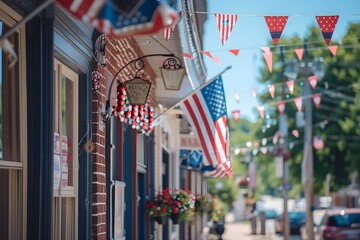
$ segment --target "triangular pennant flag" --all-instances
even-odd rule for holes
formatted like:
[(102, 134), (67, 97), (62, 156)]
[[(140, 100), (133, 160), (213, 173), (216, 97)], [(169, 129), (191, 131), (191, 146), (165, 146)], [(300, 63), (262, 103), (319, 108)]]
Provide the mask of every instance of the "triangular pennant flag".
[(256, 89), (257, 88), (252, 88), (252, 96), (255, 98), (257, 94)]
[(295, 129), (295, 130), (292, 131), (292, 133), (297, 139), (299, 136), (299, 131)]
[(328, 48), (331, 52), (333, 55), (334, 56), (336, 56), (337, 51), (338, 47), (339, 46), (336, 45), (332, 46), (328, 46)]
[(282, 102), (278, 102), (277, 105), (278, 111), (281, 113), (279, 114), (283, 114), (285, 109), (285, 105), (286, 106), (284, 101), (280, 101)]
[(268, 89), (270, 94), (272, 98), (274, 98), (275, 90), (275, 85), (274, 84), (270, 84), (269, 86), (268, 84)]
[(305, 49), (301, 48), (299, 49), (295, 49), (295, 52), (299, 60), (301, 61), (303, 56), (304, 50)]
[(173, 31), (176, 25), (174, 23), (173, 25), (164, 29), (164, 37), (167, 42), (169, 38), (170, 38), (171, 34)]
[(235, 25), (238, 18), (238, 15), (224, 14), (215, 14), (216, 19), (217, 23), (221, 38), (222, 45), (225, 45), (226, 40), (227, 41), (230, 34), (232, 30)]
[(233, 49), (228, 51), (230, 52), (236, 56), (238, 55), (240, 50), (238, 49)]
[(301, 113), (302, 107), (302, 97), (298, 97), (300, 98), (296, 98), (294, 99), (294, 103), (295, 103), (299, 113), (300, 111)]
[(321, 94), (317, 93), (319, 94), (314, 94), (312, 97), (314, 103), (317, 109), (318, 108), (320, 107), (321, 99)]
[(313, 137), (313, 147), (317, 150), (323, 149), (324, 147), (324, 142), (321, 136), (322, 135), (317, 135)]
[(220, 60), (221, 59), (217, 56), (213, 56), (212, 60), (213, 59), (218, 65), (221, 65)]
[(182, 56), (190, 59), (191, 60), (193, 60), (193, 58), (191, 54), (187, 53), (183, 53)]
[(210, 53), (209, 51), (201, 51), (201, 53), (207, 56), (212, 59), (213, 57)]
[(238, 121), (240, 117), (240, 110), (235, 110), (231, 112), (233, 113), (232, 114), (235, 122), (239, 122)]
[(262, 119), (264, 119), (264, 106), (258, 106), (257, 109)]
[(293, 94), (294, 88), (294, 80), (290, 80), (286, 82), (288, 83), (287, 84), (290, 94)]
[(317, 21), (323, 36), (327, 45), (329, 45), (330, 41), (338, 20), (339, 16), (337, 15), (335, 16), (316, 16)]
[(210, 52), (208, 51), (202, 51), (200, 52), (207, 56), (213, 60), (219, 65), (220, 65), (220, 58), (217, 56), (212, 56)]
[(275, 46), (277, 45), (283, 30), (284, 30), (286, 24), (288, 19), (288, 16), (264, 16), (266, 22), (272, 38), (273, 42)]
[(317, 77), (315, 76), (312, 76), (308, 77), (308, 80), (312, 88), (315, 89), (317, 84)]
[(264, 57), (270, 72), (272, 72), (272, 52), (271, 52), (269, 47), (261, 47), (261, 49), (262, 49), (264, 53), (263, 54)]

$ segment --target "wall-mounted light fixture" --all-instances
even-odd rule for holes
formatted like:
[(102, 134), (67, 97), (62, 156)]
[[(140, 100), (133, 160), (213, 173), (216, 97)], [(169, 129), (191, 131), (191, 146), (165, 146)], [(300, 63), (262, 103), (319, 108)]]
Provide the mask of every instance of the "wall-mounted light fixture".
[(180, 89), (183, 79), (185, 73), (185, 69), (182, 66), (182, 62), (177, 58), (173, 57), (165, 60), (162, 67), (160, 67), (160, 70), (165, 89), (168, 90), (173, 90), (177, 91)]

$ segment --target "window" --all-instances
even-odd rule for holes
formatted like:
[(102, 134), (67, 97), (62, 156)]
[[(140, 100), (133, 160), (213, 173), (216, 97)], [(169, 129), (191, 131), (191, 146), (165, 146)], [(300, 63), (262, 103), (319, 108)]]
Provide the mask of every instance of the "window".
[(54, 175), (53, 184), (54, 188), (53, 211), (53, 239), (76, 239), (77, 235), (77, 218), (78, 212), (77, 207), (78, 185), (77, 187), (78, 177), (78, 135), (77, 131), (78, 127), (78, 74), (73, 71), (56, 59), (54, 62), (54, 131)]
[[(24, 28), (21, 28), (8, 38), (19, 59), (13, 67), (9, 67), (10, 63), (5, 52), (0, 49), (0, 149), (0, 232), (0, 239), (25, 239), (26, 233), (26, 153), (26, 107), (25, 54), (25, 35)], [(20, 16), (2, 2), (0, 2), (0, 35), (5, 33), (21, 20)]]

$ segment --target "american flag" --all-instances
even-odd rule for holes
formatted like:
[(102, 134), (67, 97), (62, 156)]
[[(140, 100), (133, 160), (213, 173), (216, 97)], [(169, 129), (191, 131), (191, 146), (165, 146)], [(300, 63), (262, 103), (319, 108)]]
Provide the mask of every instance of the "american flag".
[(271, 35), (273, 42), (275, 46), (277, 45), (283, 30), (284, 30), (286, 24), (288, 19), (288, 16), (266, 16), (264, 17)]
[(222, 79), (220, 75), (219, 77), (209, 84), (201, 89), (195, 92), (184, 100), (180, 105), (188, 120), (195, 129), (198, 135), (203, 151), (205, 157), (209, 164), (215, 166), (226, 162), (229, 158), (229, 136), (226, 103)]
[(215, 167), (208, 168), (208, 172), (204, 172), (205, 176), (207, 176), (215, 178), (226, 178), (224, 177), (230, 178), (232, 175), (231, 165), (231, 161), (227, 161), (224, 163), (219, 164)]
[(327, 45), (329, 45), (330, 41), (338, 20), (339, 16), (337, 15), (335, 16), (316, 16), (316, 19), (317, 21), (323, 36)]
[(238, 18), (238, 15), (224, 14), (215, 14), (216, 19), (218, 27), (220, 32), (222, 45), (225, 45), (225, 43), (227, 40), (232, 30), (235, 25)]
[(74, 16), (84, 22), (87, 22), (103, 33), (121, 36), (130, 36), (135, 35), (156, 33), (163, 29), (176, 24), (179, 19), (178, 13), (164, 3), (161, 3), (156, 0), (148, 0), (144, 1), (134, 0), (130, 1), (108, 0), (56, 0), (61, 5)]

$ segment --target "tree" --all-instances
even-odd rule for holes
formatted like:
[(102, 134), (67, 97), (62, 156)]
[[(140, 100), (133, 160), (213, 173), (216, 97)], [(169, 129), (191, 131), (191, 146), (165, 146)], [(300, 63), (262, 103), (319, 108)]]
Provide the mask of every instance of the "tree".
[[(355, 170), (360, 171), (360, 150), (358, 146), (360, 131), (359, 125), (360, 119), (360, 76), (360, 50), (357, 46), (360, 33), (360, 24), (350, 24), (348, 31), (342, 40), (342, 45), (347, 47), (339, 47), (337, 57), (332, 56), (330, 52), (326, 50), (320, 31), (316, 26), (312, 27), (307, 35), (308, 47), (308, 56), (310, 60), (317, 56), (324, 57), (325, 76), (314, 91), (322, 93), (321, 107), (317, 110), (313, 105), (313, 133), (322, 135), (325, 142), (325, 149), (314, 151), (314, 185), (316, 193), (323, 193), (325, 176), (328, 172), (333, 175), (332, 186), (334, 190), (349, 183), (349, 175)], [(278, 47), (273, 52), (273, 59), (274, 65), (272, 74), (264, 63), (261, 69), (262, 77), (258, 80), (265, 84), (276, 84), (278, 91), (275, 99), (271, 99), (270, 94), (266, 92), (259, 97), (266, 107), (266, 111), (270, 118), (264, 120), (264, 124), (269, 126), (266, 122), (270, 119), (276, 120), (267, 128), (261, 127), (256, 134), (262, 138), (271, 138), (278, 129), (279, 114), (276, 108), (276, 102), (281, 101), (281, 81), (286, 80), (283, 75), (284, 65), (281, 60)], [(303, 136), (302, 130), (298, 129), (300, 133), (299, 140), (289, 134), (289, 147), (291, 151), (291, 157), (289, 161), (289, 180), (294, 186), (289, 195), (293, 197), (301, 194), (301, 165), (303, 150), (302, 140)], [(284, 45), (285, 61), (295, 56), (293, 49), (302, 47), (302, 40), (296, 36), (290, 39), (281, 38), (280, 45)], [(289, 130), (295, 129), (295, 103), (286, 103), (285, 111), (289, 118), (288, 122)], [(301, 96), (302, 81), (296, 81), (294, 94), (290, 95), (286, 86), (285, 93), (290, 99)], [(273, 156), (264, 155), (259, 158), (259, 164), (268, 165), (273, 162)], [(268, 182), (268, 179), (273, 179), (274, 171), (269, 174), (257, 174), (261, 182)], [(303, 75), (302, 80), (306, 81)], [(264, 189), (264, 193), (268, 191)]]

